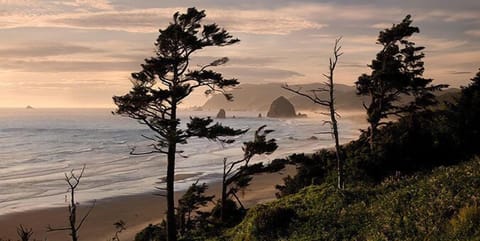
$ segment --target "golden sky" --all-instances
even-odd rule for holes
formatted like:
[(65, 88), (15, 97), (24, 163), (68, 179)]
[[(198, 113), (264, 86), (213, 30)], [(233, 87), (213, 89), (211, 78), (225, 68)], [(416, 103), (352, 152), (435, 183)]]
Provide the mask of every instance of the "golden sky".
[[(30, 105), (37, 107), (113, 107), (111, 96), (125, 94), (130, 88), (129, 76), (131, 72), (139, 71), (143, 59), (153, 55), (153, 44), (159, 29), (167, 25), (173, 13), (193, 6), (206, 10), (207, 16), (206, 22), (216, 22), (241, 40), (238, 45), (202, 51), (195, 56), (195, 63), (206, 63), (216, 58), (227, 56), (232, 60), (225, 66), (217, 70), (229, 77), (237, 77), (241, 83), (259, 83), (276, 82), (293, 84), (322, 81), (322, 73), (326, 72), (328, 60), (335, 37), (343, 36), (343, 54), (336, 72), (338, 83), (353, 85), (360, 73), (369, 73), (367, 65), (381, 48), (375, 42), (379, 31), (401, 21), (408, 14), (412, 14), (414, 25), (420, 27), (420, 34), (413, 38), (417, 45), (426, 47), (425, 53), (426, 77), (435, 79), (435, 83), (446, 83), (456, 87), (467, 84), (480, 65), (480, 1), (463, 0), (451, 1), (440, 0), (406, 1), (385, 0), (381, 1), (326, 0), (322, 1), (306, 0), (296, 1), (290, 0), (246, 1), (216, 0), (195, 1), (107, 0), (0, 0), (0, 107), (23, 107)], [(190, 105), (201, 105), (206, 99), (199, 91), (185, 104)]]

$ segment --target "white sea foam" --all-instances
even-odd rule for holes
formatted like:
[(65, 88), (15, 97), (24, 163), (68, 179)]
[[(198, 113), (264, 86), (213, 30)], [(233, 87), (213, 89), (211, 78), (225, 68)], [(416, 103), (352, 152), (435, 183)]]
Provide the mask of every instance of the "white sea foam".
[[(162, 155), (130, 156), (128, 151), (135, 146), (140, 150), (148, 150), (149, 141), (140, 136), (152, 134), (147, 128), (130, 119), (111, 115), (109, 110), (100, 110), (38, 109), (30, 110), (0, 109), (0, 215), (12, 212), (63, 205), (67, 188), (63, 174), (73, 169), (79, 170), (86, 164), (86, 171), (78, 190), (78, 200), (82, 202), (111, 197), (149, 192), (154, 192), (160, 178), (165, 176), (166, 157)], [(319, 118), (281, 119), (257, 118), (258, 113), (236, 112), (235, 117), (218, 121), (236, 128), (249, 128), (250, 132), (237, 138), (235, 144), (223, 146), (209, 140), (191, 139), (188, 144), (178, 146), (189, 158), (177, 157), (176, 174), (196, 174), (196, 176), (177, 182), (176, 189), (185, 189), (192, 182), (198, 179), (203, 182), (219, 180), (222, 169), (222, 162), (225, 157), (235, 161), (242, 156), (241, 146), (243, 142), (251, 139), (256, 128), (266, 124), (269, 129), (276, 130), (269, 136), (278, 140), (279, 148), (273, 155), (256, 157), (255, 162), (268, 161), (297, 152), (310, 152), (333, 145), (330, 136), (315, 134), (327, 130), (328, 126), (322, 126)], [(341, 131), (342, 143), (358, 137), (360, 125), (345, 117), (341, 122)], [(214, 113), (191, 112), (186, 114), (181, 118), (185, 120), (191, 115), (214, 116)], [(315, 135), (318, 139), (309, 139)]]

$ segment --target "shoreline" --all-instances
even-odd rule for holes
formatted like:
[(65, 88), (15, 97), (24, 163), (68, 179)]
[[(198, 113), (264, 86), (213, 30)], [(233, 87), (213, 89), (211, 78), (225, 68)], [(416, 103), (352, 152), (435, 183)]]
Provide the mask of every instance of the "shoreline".
[[(96, 204), (91, 213), (80, 230), (79, 235), (81, 240), (90, 241), (103, 241), (111, 239), (115, 232), (114, 223), (122, 219), (126, 224), (126, 230), (122, 232), (119, 236), (121, 240), (134, 240), (134, 235), (150, 224), (155, 224), (160, 222), (165, 214), (166, 208), (166, 201), (164, 197), (154, 195), (153, 192), (147, 193), (124, 196), (113, 197), (97, 200)], [(32, 228), (34, 233), (33, 238), (52, 241), (70, 239), (68, 232), (46, 232), (46, 227), (50, 225), (55, 228), (64, 227), (68, 222), (68, 215), (67, 204), (63, 207), (57, 207), (12, 213), (0, 216), (0, 238), (17, 240), (16, 227), (20, 224), (27, 228)], [(282, 179), (288, 175), (293, 175), (296, 171), (294, 166), (286, 166), (286, 169), (277, 173), (267, 173), (255, 175), (244, 195), (240, 197), (245, 206), (249, 207), (259, 203), (270, 201), (275, 199), (276, 190), (274, 185), (283, 183)], [(221, 184), (219, 181), (208, 183), (208, 189), (205, 195), (215, 195), (216, 199), (220, 197)], [(77, 219), (81, 218), (90, 205), (81, 202), (81, 192), (79, 192), (76, 197), (80, 204), (77, 214)], [(184, 191), (175, 191), (175, 199), (177, 200), (183, 195)]]
[[(109, 196), (92, 199), (93, 198), (88, 198), (85, 201), (85, 195), (82, 190), (75, 191), (76, 199), (85, 205), (89, 205), (95, 202), (102, 202), (107, 201), (118, 198), (136, 196), (151, 195), (155, 195), (155, 193), (159, 193), (159, 190), (152, 189), (154, 190), (135, 193), (120, 194), (113, 196)], [(67, 207), (68, 204), (65, 200), (62, 204), (57, 203), (46, 204), (30, 208), (14, 208), (9, 210), (4, 213), (0, 213), (0, 220), (5, 216), (12, 215), (20, 213), (59, 208), (63, 207)], [(192, 180), (201, 179), (203, 172), (193, 172), (189, 173), (185, 173), (175, 174), (174, 180), (175, 180), (176, 189), (181, 193), (186, 191), (185, 184), (186, 183), (192, 182)], [(166, 177), (160, 177), (157, 182), (153, 183), (152, 186), (154, 187), (160, 184), (165, 181)], [(59, 199), (64, 199), (70, 193), (65, 191), (65, 193), (54, 195)], [(68, 185), (65, 181), (65, 190), (67, 189)], [(79, 188), (82, 189), (82, 183), (80, 183)], [(212, 182), (210, 179), (207, 183)], [(182, 185), (182, 188), (177, 186)], [(0, 235), (2, 234), (0, 230)]]

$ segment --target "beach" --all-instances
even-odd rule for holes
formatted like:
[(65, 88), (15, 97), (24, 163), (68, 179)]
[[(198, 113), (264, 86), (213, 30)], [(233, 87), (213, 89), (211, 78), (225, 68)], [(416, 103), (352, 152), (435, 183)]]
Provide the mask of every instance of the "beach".
[[(80, 231), (80, 240), (104, 241), (112, 238), (115, 231), (114, 223), (122, 219), (128, 228), (120, 236), (121, 240), (133, 240), (134, 235), (149, 224), (159, 223), (165, 213), (166, 202), (163, 197), (152, 195), (157, 191), (155, 187), (162, 186), (166, 168), (166, 157), (161, 155), (130, 155), (131, 147), (138, 147), (138, 151), (147, 151), (151, 142), (142, 136), (151, 134), (148, 129), (131, 120), (110, 115), (107, 110), (41, 109), (30, 111), (14, 109), (0, 111), (0, 158), (0, 238), (16, 240), (16, 227), (21, 224), (34, 230), (36, 240), (69, 240), (68, 232), (55, 232), (45, 233), (47, 226), (63, 228), (68, 222), (68, 204), (65, 200), (67, 188), (63, 175), (73, 170), (78, 173), (82, 167), (87, 166), (76, 196), (76, 201), (80, 202), (78, 221), (95, 199), (96, 205)], [(276, 139), (279, 147), (273, 154), (257, 156), (252, 159), (251, 164), (261, 162), (268, 163), (277, 158), (283, 158), (294, 153), (311, 153), (323, 148), (329, 148), (333, 145), (331, 137), (317, 133), (328, 130), (328, 126), (322, 126), (316, 118), (275, 119), (271, 118), (259, 118), (252, 113), (235, 113), (237, 117), (218, 120), (222, 124), (236, 128), (249, 129), (249, 132), (236, 138), (235, 143), (227, 145), (196, 138), (190, 139), (187, 145), (178, 146), (188, 158), (180, 157), (176, 159), (176, 199), (196, 180), (210, 184), (209, 192), (219, 197), (221, 174), (223, 159), (238, 160), (243, 156), (242, 143), (251, 140), (256, 129), (260, 126), (267, 124), (267, 128), (274, 130), (268, 137)], [(282, 179), (286, 173), (257, 175), (243, 197), (245, 205), (268, 201), (275, 198), (275, 185), (283, 183)], [(359, 125), (353, 115), (342, 119), (341, 143), (345, 143), (357, 137)], [(201, 113), (188, 113), (182, 117), (185, 122), (192, 115)]]
[[(133, 148), (140, 153), (150, 151), (151, 141), (142, 136), (152, 136), (152, 131), (130, 119), (111, 115), (107, 109), (89, 110), (63, 109), (8, 110), (0, 109), (0, 184), (0, 216), (17, 212), (65, 206), (64, 197), (67, 187), (63, 175), (73, 170), (78, 173), (85, 165), (85, 172), (80, 189), (83, 202), (122, 196), (133, 196), (150, 192), (166, 175), (166, 156), (161, 154), (143, 155), (129, 155)], [(205, 139), (193, 138), (189, 139), (187, 144), (177, 146), (183, 153), (176, 160), (176, 174), (188, 175), (197, 174), (176, 184), (176, 190), (186, 190), (190, 184), (198, 179), (210, 183), (220, 180), (224, 157), (231, 161), (241, 159), (243, 155), (242, 144), (252, 139), (257, 128), (264, 125), (273, 130), (268, 136), (275, 139), (279, 148), (270, 155), (258, 155), (253, 158), (251, 163), (263, 162), (268, 163), (277, 158), (283, 158), (294, 153), (312, 152), (333, 146), (332, 137), (316, 133), (328, 130), (328, 126), (322, 126), (317, 118), (276, 119), (270, 118), (258, 118), (252, 113), (235, 112), (236, 118), (216, 119), (219, 123), (239, 129), (250, 129), (247, 133), (234, 138), (235, 142), (227, 145)], [(358, 137), (358, 125), (348, 117), (342, 120), (341, 142), (344, 143)], [(190, 116), (210, 114), (191, 112), (181, 116), (184, 126)]]
[[(166, 202), (165, 198), (148, 193), (143, 194), (117, 197), (97, 200), (94, 208), (79, 231), (80, 240), (91, 241), (100, 241), (111, 240), (115, 232), (113, 224), (122, 219), (126, 224), (126, 230), (122, 232), (119, 236), (121, 240), (134, 240), (134, 235), (150, 224), (155, 224), (161, 221), (166, 211)], [(66, 204), (65, 207), (59, 207), (28, 211), (9, 214), (0, 216), (0, 238), (17, 240), (16, 227), (21, 224), (25, 227), (32, 228), (34, 232), (33, 237), (39, 240), (60, 241), (69, 240), (68, 232), (64, 231), (52, 232), (46, 232), (46, 228), (49, 224), (53, 227), (65, 227), (68, 223), (68, 209)], [(240, 193), (240, 197), (245, 205), (249, 207), (259, 203), (267, 202), (275, 199), (276, 190), (274, 185), (283, 183), (283, 177), (294, 174), (296, 170), (293, 166), (287, 166), (286, 169), (277, 173), (267, 173), (255, 175), (250, 185), (244, 193)], [(221, 184), (217, 182), (209, 184), (208, 195), (214, 194), (216, 197), (220, 197)], [(81, 193), (78, 193), (77, 199), (80, 203), (79, 216), (80, 218), (90, 206), (89, 203), (82, 203), (81, 197)], [(180, 198), (183, 192), (176, 192), (176, 199)]]

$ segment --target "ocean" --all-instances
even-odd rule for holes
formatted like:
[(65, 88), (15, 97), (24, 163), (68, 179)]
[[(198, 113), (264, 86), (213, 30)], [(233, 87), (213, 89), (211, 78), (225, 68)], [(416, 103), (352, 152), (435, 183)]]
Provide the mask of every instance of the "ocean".
[[(78, 173), (85, 164), (86, 170), (76, 193), (78, 202), (83, 202), (126, 195), (157, 192), (155, 187), (159, 186), (166, 172), (166, 156), (158, 154), (154, 155), (133, 156), (129, 154), (131, 148), (148, 151), (148, 145), (152, 142), (141, 136), (153, 133), (147, 128), (131, 119), (111, 114), (111, 110), (105, 109), (0, 109), (0, 215), (21, 211), (51, 207), (64, 206), (67, 189), (64, 173), (74, 170)], [(203, 139), (190, 139), (186, 145), (179, 145), (178, 149), (183, 150), (186, 157), (177, 156), (176, 167), (176, 174), (188, 174), (189, 178), (175, 182), (176, 190), (183, 190), (196, 180), (209, 183), (221, 179), (223, 159), (238, 160), (242, 155), (242, 143), (253, 138), (253, 132), (263, 124), (275, 131), (268, 136), (276, 139), (279, 147), (273, 154), (256, 157), (253, 162), (265, 162), (294, 153), (312, 152), (321, 148), (334, 146), (330, 135), (317, 134), (330, 128), (322, 123), (324, 117), (288, 119), (257, 118), (258, 112), (227, 112), (228, 119), (215, 120), (235, 128), (250, 128), (249, 132), (237, 138), (235, 144), (225, 145)], [(341, 142), (345, 143), (358, 137), (361, 125), (351, 118), (341, 118), (340, 123), (340, 132)], [(216, 113), (185, 111), (180, 114), (183, 126), (190, 116), (215, 116)]]

